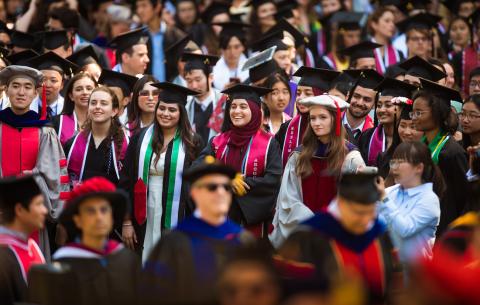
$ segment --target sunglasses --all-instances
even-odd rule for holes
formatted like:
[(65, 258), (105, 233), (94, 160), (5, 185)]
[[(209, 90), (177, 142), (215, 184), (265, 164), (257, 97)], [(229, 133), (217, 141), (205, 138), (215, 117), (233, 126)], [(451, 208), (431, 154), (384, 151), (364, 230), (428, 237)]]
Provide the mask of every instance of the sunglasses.
[(193, 186), (200, 188), (206, 188), (209, 192), (213, 192), (217, 191), (218, 188), (221, 187), (226, 191), (228, 192), (232, 192), (232, 186), (229, 184), (217, 183), (206, 183), (202, 184), (196, 184)]

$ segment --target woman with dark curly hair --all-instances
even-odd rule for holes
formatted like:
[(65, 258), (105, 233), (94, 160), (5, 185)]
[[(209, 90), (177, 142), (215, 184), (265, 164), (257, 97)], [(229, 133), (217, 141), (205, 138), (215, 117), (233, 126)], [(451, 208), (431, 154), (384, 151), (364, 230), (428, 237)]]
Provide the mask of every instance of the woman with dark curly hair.
[(82, 131), (68, 141), (64, 146), (67, 157), (67, 167), (71, 183), (73, 186), (91, 177), (100, 176), (104, 177), (117, 184), (120, 178), (119, 174), (122, 167), (122, 162), (126, 153), (128, 143), (128, 139), (118, 118), (119, 102), (115, 93), (107, 87), (98, 87), (93, 90), (88, 101), (88, 113), (87, 120)]

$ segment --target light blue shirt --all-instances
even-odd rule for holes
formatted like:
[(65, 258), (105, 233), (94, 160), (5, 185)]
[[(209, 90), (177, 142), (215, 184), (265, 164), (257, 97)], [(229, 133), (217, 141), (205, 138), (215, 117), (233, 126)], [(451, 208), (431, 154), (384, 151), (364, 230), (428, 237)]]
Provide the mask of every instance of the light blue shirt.
[(416, 187), (405, 189), (398, 184), (386, 189), (388, 200), (386, 203), (378, 203), (379, 218), (387, 224), (392, 241), (395, 247), (399, 252), (399, 258), (402, 263), (409, 262), (423, 256), (431, 257), (433, 244), (437, 227), (439, 223), (440, 215), (440, 206), (439, 199), (434, 192), (432, 183), (426, 183)]
[(164, 35), (166, 28), (166, 24), (162, 22), (161, 26), (159, 31), (155, 33), (150, 32), (150, 36), (152, 48), (152, 54), (149, 54), (149, 57), (152, 63), (152, 73), (156, 79), (162, 82), (166, 80), (166, 75), (164, 59), (164, 52), (163, 45)]

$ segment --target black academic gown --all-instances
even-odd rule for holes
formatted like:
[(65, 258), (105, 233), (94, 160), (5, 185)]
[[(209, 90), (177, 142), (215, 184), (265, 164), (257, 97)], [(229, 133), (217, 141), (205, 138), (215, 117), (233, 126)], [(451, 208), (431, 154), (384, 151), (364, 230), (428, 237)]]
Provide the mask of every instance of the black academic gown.
[[(123, 164), (124, 164), (120, 176), (119, 188), (124, 189), (129, 195), (129, 211), (132, 218), (132, 222), (134, 227), (138, 242), (136, 246), (136, 251), (140, 254), (142, 253), (144, 237), (145, 239), (146, 221), (143, 225), (138, 224), (133, 215), (134, 207), (134, 187), (139, 177), (137, 177), (142, 141), (148, 129), (148, 127), (142, 129), (131, 138)], [(189, 197), (189, 189), (187, 183), (182, 183), (179, 212), (178, 219), (179, 221), (194, 212), (194, 207)], [(199, 150), (202, 145), (202, 141), (198, 135), (194, 135), (194, 141), (197, 145), (198, 150), (194, 152), (195, 156), (199, 154)], [(162, 194), (166, 197), (169, 181), (168, 177), (164, 175), (163, 184), (163, 190)], [(172, 140), (166, 150), (165, 160), (170, 160), (172, 152), (173, 142)], [(192, 163), (187, 153), (184, 164), (184, 170), (190, 167)], [(169, 173), (170, 167), (170, 163), (165, 161), (164, 173)], [(164, 212), (165, 210), (165, 199), (162, 203)], [(164, 223), (164, 219), (162, 219), (162, 226)]]
[[(90, 141), (87, 154), (83, 176), (82, 180), (100, 176), (105, 178), (117, 185), (119, 181), (114, 167), (113, 156), (111, 152), (111, 141), (107, 138), (102, 141), (100, 145), (96, 148), (93, 140)], [(73, 137), (65, 143), (64, 148), (65, 154), (68, 156), (72, 147), (73, 142), (76, 137)]]
[(8, 247), (0, 246), (0, 303), (6, 305), (14, 304), (14, 303), (26, 300), (27, 288), (26, 282), (23, 277), (15, 255)]
[(236, 224), (228, 220), (219, 226), (212, 226), (199, 218), (192, 216), (179, 223), (176, 229), (162, 236), (159, 242), (153, 250), (144, 266), (140, 287), (145, 304), (187, 304), (191, 305), (198, 304), (215, 304), (216, 296), (215, 286), (219, 271), (225, 262), (239, 246), (254, 242), (252, 236)]
[[(268, 148), (267, 157), (264, 174), (262, 177), (245, 177), (244, 180), (250, 186), (250, 190), (247, 190), (247, 194), (243, 196), (234, 196), (232, 205), (229, 212), (229, 218), (242, 225), (256, 225), (266, 221), (270, 221), (274, 210), (281, 180), (282, 168), (281, 153), (278, 141), (272, 140)], [(213, 137), (194, 163), (203, 162), (206, 155), (215, 156), (212, 141)]]
[(95, 251), (81, 249), (80, 252), (85, 253), (89, 253), (91, 257), (81, 257), (84, 255), (77, 255), (74, 248), (73, 253), (69, 253), (60, 255), (65, 249), (61, 248), (54, 254), (54, 260), (69, 266), (75, 275), (78, 285), (77, 289), (79, 304), (90, 305), (107, 305), (112, 304), (125, 305), (138, 304), (139, 300), (138, 286), (140, 274), (141, 264), (140, 259), (131, 251), (118, 244), (116, 250), (106, 254), (100, 254)]
[(466, 178), (466, 173), (468, 170), (468, 165), (466, 153), (462, 147), (450, 136), (439, 155), (439, 161), (438, 165), (443, 175), (447, 189), (440, 201), (441, 214), (440, 217), (440, 223), (437, 229), (437, 236), (441, 235), (450, 223), (458, 217), (463, 214), (467, 198), (468, 182)]
[[(367, 284), (369, 295), (369, 304), (382, 304), (386, 299), (394, 266), (394, 261), (392, 255), (393, 248), (384, 224), (377, 219), (373, 224), (371, 229), (362, 235), (355, 235), (345, 230), (339, 221), (330, 212), (320, 212), (304, 222), (287, 239), (278, 251), (282, 260), (312, 264), (315, 270), (314, 280), (322, 282), (328, 286), (347, 265), (357, 271)], [(381, 280), (383, 284), (381, 288), (378, 284)]]

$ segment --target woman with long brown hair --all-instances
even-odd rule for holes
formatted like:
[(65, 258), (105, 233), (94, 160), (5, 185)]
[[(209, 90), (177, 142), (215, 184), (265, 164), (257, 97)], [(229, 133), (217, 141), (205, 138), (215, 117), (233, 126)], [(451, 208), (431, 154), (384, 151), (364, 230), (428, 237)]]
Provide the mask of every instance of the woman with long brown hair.
[(146, 260), (152, 248), (160, 238), (163, 231), (175, 227), (188, 213), (186, 203), (188, 198), (182, 176), (184, 169), (188, 168), (199, 153), (202, 146), (200, 136), (194, 134), (190, 125), (185, 107), (188, 95), (195, 95), (199, 93), (171, 83), (156, 83), (152, 86), (162, 90), (159, 96), (159, 101), (155, 108), (155, 118), (152, 124), (140, 130), (131, 140), (126, 156), (120, 186), (129, 192), (131, 200), (131, 215), (124, 220), (122, 228), (122, 235), (126, 246), (137, 251)]
[(107, 87), (98, 87), (93, 90), (88, 101), (88, 115), (87, 120), (82, 131), (65, 143), (65, 152), (67, 156), (67, 168), (72, 186), (86, 179), (97, 176), (102, 176), (117, 184), (120, 178), (119, 174), (128, 144), (128, 139), (118, 118), (119, 104), (117, 96), (112, 90)]
[(343, 172), (356, 172), (358, 167), (366, 165), (354, 145), (346, 141), (346, 132), (341, 122), (341, 111), (349, 107), (347, 102), (335, 96), (325, 94), (306, 98), (298, 102), (309, 107), (309, 122), (302, 141), (302, 145), (294, 150), (289, 158), (283, 174), (282, 182), (276, 206), (276, 212), (273, 222), (274, 230), (270, 236), (271, 242), (276, 246), (280, 245), (298, 223), (310, 217), (315, 213), (327, 207), (330, 202), (336, 195), (336, 183)]
[(154, 76), (150, 75), (145, 75), (137, 81), (133, 89), (131, 102), (129, 103), (127, 108), (128, 118), (126, 126), (130, 136), (134, 135), (141, 129), (153, 123), (155, 115), (154, 110), (158, 100), (159, 90), (151, 85), (158, 82)]

